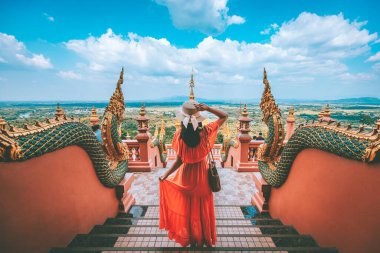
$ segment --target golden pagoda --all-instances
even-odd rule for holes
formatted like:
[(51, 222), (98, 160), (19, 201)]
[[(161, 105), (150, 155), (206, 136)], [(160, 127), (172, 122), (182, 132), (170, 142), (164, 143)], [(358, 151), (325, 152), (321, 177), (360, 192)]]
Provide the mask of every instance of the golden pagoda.
[(145, 106), (143, 102), (140, 109), (139, 115), (143, 117), (144, 116), (146, 115)]
[(65, 112), (64, 112), (63, 108), (61, 108), (59, 103), (57, 103), (56, 111), (55, 116), (56, 117), (60, 118), (65, 116)]
[(157, 139), (158, 135), (158, 123), (156, 123), (155, 132), (154, 133), (154, 137), (156, 137)]
[(161, 127), (160, 132), (160, 140), (164, 140), (163, 139), (166, 133), (165, 128), (164, 118), (162, 117)]
[(5, 130), (6, 125), (6, 121), (0, 116), (0, 130)]
[(193, 72), (193, 70), (191, 74), (190, 85), (190, 94), (189, 98), (190, 100), (194, 100), (195, 98), (193, 89), (194, 87)]
[(324, 117), (325, 110), (323, 106), (322, 107), (322, 108), (318, 115), (318, 119), (320, 119)]
[(293, 122), (295, 121), (294, 112), (294, 107), (292, 106), (289, 111), (288, 117), (287, 118), (287, 122)]
[(329, 104), (327, 104), (325, 108), (324, 113), (323, 112), (324, 117), (330, 118), (331, 115), (329, 107)]
[(90, 121), (92, 125), (98, 125), (99, 123), (99, 118), (97, 114), (97, 111), (95, 107), (92, 107), (91, 112)]

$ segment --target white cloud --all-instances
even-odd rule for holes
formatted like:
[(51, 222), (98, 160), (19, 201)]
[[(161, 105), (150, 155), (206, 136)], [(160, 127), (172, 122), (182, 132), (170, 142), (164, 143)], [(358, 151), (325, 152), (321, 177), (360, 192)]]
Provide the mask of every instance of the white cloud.
[(82, 75), (73, 71), (60, 71), (56, 74), (60, 77), (64, 79), (80, 80), (82, 79)]
[(46, 58), (41, 54), (32, 54), (32, 56), (31, 57), (27, 57), (24, 55), (20, 54), (16, 54), (16, 58), (18, 59), (25, 64), (28, 65), (44, 69), (47, 69), (52, 68), (52, 63), (51, 65), (50, 59)]
[(228, 16), (227, 23), (228, 26), (234, 24), (243, 24), (245, 23), (245, 19), (243, 17), (235, 15), (233, 15), (229, 17)]
[(190, 29), (197, 30), (208, 35), (215, 35), (223, 33), (228, 26), (235, 24), (241, 24), (245, 23), (245, 18), (236, 15), (228, 16), (229, 9), (227, 5), (228, 0), (212, 0), (208, 1), (202, 0), (196, 0), (192, 1), (184, 0), (155, 0), (159, 4), (167, 7), (172, 20), (175, 27), (182, 29)]
[(359, 22), (355, 21), (351, 22), (344, 18), (343, 14), (324, 16), (320, 16), (311, 13), (303, 12), (294, 20), (282, 24), (278, 32), (271, 37), (271, 41), (274, 46), (291, 49), (300, 53), (306, 56), (319, 55), (319, 57), (332, 58), (336, 59), (359, 55), (369, 50), (368, 44), (378, 38), (377, 32), (371, 34), (365, 29), (361, 29), (366, 22)]
[[(178, 48), (164, 38), (144, 37), (131, 33), (126, 36), (116, 34), (110, 29), (104, 34), (99, 37), (91, 36), (83, 40), (71, 40), (65, 43), (66, 47), (80, 55), (83, 59), (89, 71), (98, 72), (112, 72), (125, 65), (131, 83), (155, 85), (184, 84), (188, 82), (189, 75), (193, 66), (197, 74), (197, 82), (205, 85), (223, 87), (234, 85), (251, 85), (260, 81), (263, 67), (267, 68), (271, 79), (275, 79), (283, 85), (309, 85), (317, 87), (321, 77), (336, 83), (362, 80), (367, 81), (373, 80), (376, 76), (372, 73), (350, 73), (349, 67), (345, 63), (345, 59), (369, 52), (368, 44), (377, 38), (377, 34), (371, 34), (363, 27), (364, 23), (354, 22), (344, 19), (342, 14), (330, 16), (319, 16), (308, 13), (302, 13), (295, 19), (285, 23), (278, 28), (275, 24), (271, 25), (271, 29), (278, 29), (268, 43), (248, 43), (229, 39), (219, 40), (210, 36), (202, 40), (195, 48)], [(315, 22), (321, 29), (314, 29)], [(344, 41), (348, 36), (351, 41)], [(301, 33), (308, 33), (307, 37)], [(339, 29), (331, 29), (337, 26)]]
[(278, 30), (279, 26), (278, 24), (274, 23), (272, 24), (267, 28), (261, 31), (260, 30), (260, 34), (265, 35), (267, 35)]
[(54, 22), (55, 20), (56, 19), (52, 16), (46, 13), (44, 13), (44, 15), (48, 21), (49, 19), (50, 22)]
[(377, 52), (376, 54), (368, 58), (367, 61), (372, 62), (376, 61), (380, 61), (380, 52)]
[(28, 51), (23, 43), (17, 40), (14, 36), (3, 33), (0, 33), (0, 56), (1, 62), (12, 65), (25, 65), (34, 67), (38, 68), (47, 69), (52, 68), (53, 66), (50, 61), (50, 59), (41, 54), (35, 54)]
[(373, 80), (375, 79), (375, 75), (372, 73), (344, 73), (338, 76), (345, 81), (368, 81)]
[(260, 30), (260, 34), (265, 35), (269, 34), (271, 30), (271, 28), (267, 28), (265, 29), (261, 31)]

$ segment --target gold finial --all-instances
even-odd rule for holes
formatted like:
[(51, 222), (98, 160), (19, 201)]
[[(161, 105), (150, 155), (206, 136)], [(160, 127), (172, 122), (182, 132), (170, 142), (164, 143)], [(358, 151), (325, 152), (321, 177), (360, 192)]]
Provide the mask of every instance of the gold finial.
[(318, 119), (325, 117), (324, 116), (324, 114), (325, 110), (323, 106), (322, 107), (322, 108), (318, 115)]
[(91, 112), (90, 121), (92, 125), (97, 125), (99, 122), (99, 117), (98, 117), (96, 108), (93, 106), (91, 110)]
[(227, 123), (225, 123), (222, 129), (222, 133), (225, 138), (229, 137), (230, 133), (229, 127)]
[(324, 113), (323, 112), (324, 117), (330, 117), (331, 116), (329, 106), (329, 104), (327, 104), (325, 108)]
[(166, 133), (165, 131), (165, 127), (164, 118), (162, 117), (161, 127), (160, 134), (160, 139), (162, 140)]
[(244, 104), (244, 107), (242, 115), (243, 117), (247, 117), (248, 116), (247, 105), (248, 104)]
[(6, 125), (6, 121), (0, 116), (0, 130), (5, 130)]
[(154, 133), (154, 137), (156, 137), (157, 139), (158, 135), (158, 123), (156, 123), (155, 132)]
[(295, 121), (294, 112), (294, 107), (292, 106), (289, 111), (289, 112), (288, 116), (287, 121)]
[(195, 99), (194, 92), (193, 88), (194, 88), (193, 72), (193, 70), (192, 70), (190, 82), (190, 94), (189, 98), (190, 100), (194, 100)]
[(65, 112), (64, 112), (63, 108), (61, 108), (59, 103), (57, 103), (56, 111), (55, 116), (56, 117), (60, 118), (65, 116)]
[(145, 116), (146, 113), (144, 103), (142, 103), (140, 110), (139, 116), (140, 115), (141, 116)]

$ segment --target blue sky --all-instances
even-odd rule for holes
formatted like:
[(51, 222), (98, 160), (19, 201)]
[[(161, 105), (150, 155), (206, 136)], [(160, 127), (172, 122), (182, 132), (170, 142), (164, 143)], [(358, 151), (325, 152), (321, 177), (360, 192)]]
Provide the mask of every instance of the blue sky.
[(379, 1), (289, 0), (256, 1), (242, 0), (197, 0), (193, 1), (179, 0), (94, 1), (9, 1), (1, 0), (0, 5), (0, 100), (107, 100), (113, 91), (121, 66), (126, 67), (124, 91), (128, 100), (148, 100), (188, 94), (189, 73), (194, 69), (196, 96), (213, 99), (239, 99), (243, 101), (260, 97), (262, 90), (262, 71), (265, 66), (276, 98), (323, 99), (369, 96), (380, 97), (380, 19), (376, 11), (380, 9)]

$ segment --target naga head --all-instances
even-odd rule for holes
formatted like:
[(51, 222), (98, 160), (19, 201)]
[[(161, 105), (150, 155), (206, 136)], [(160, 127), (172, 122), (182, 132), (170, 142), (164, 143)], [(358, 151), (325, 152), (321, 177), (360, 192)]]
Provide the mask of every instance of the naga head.
[(116, 116), (119, 125), (123, 120), (123, 116), (125, 109), (125, 105), (123, 93), (121, 87), (122, 83), (123, 85), (123, 80), (124, 68), (122, 68), (118, 82), (115, 90), (105, 111), (105, 113), (107, 112), (111, 112), (112, 114)]
[(260, 105), (263, 115), (262, 119), (265, 123), (269, 123), (268, 122), (269, 117), (276, 113), (280, 114), (280, 111), (278, 107), (275, 102), (273, 95), (272, 96), (270, 85), (268, 80), (267, 79), (267, 74), (265, 68), (264, 69), (263, 83), (265, 87), (262, 96), (261, 100)]

